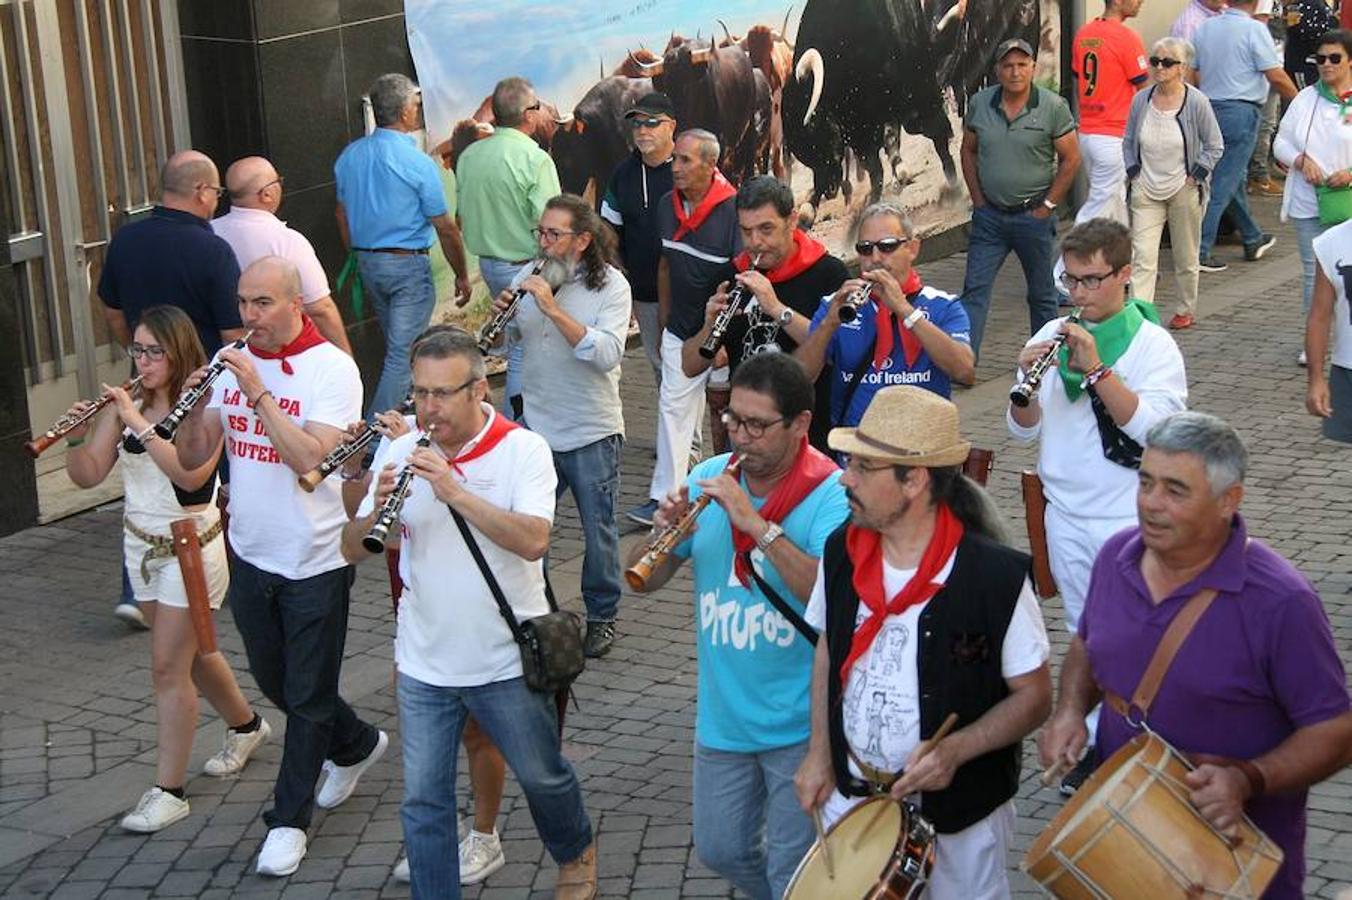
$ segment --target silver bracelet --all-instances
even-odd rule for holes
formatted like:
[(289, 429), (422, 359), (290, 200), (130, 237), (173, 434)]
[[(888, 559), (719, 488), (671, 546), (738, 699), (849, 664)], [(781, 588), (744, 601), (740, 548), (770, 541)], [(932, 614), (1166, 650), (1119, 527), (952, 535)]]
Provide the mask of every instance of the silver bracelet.
[(155, 427), (153, 424), (147, 426), (145, 429), (135, 435), (137, 441), (144, 446), (150, 439), (159, 437), (155, 432)]

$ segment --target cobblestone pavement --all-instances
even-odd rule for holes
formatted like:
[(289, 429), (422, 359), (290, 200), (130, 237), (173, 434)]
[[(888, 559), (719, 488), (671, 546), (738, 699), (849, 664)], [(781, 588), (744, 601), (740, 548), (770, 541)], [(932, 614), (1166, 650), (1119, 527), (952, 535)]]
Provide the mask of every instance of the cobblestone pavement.
[[(363, 566), (354, 592), (343, 691), (363, 716), (389, 731), (394, 739), (387, 759), (369, 771), (347, 804), (314, 820), (307, 860), (290, 879), (263, 879), (252, 873), (281, 744), (276, 735), (240, 777), (220, 780), (198, 775), (188, 785), (192, 816), (152, 837), (125, 834), (116, 821), (153, 779), (154, 721), (146, 635), (127, 632), (111, 615), (120, 555), (119, 507), (111, 506), (0, 540), (0, 822), (0, 892), (7, 896), (71, 898), (196, 897), (403, 897), (409, 891), (390, 876), (401, 850), (398, 722), (391, 687), (392, 617), (383, 567)], [(1226, 416), (1240, 428), (1254, 453), (1244, 508), (1252, 531), (1295, 561), (1320, 589), (1346, 663), (1352, 663), (1352, 574), (1347, 522), (1352, 514), (1350, 449), (1322, 440), (1303, 408), (1304, 377), (1294, 360), (1300, 344), (1299, 264), (1293, 235), (1282, 227), (1279, 245), (1260, 263), (1238, 262), (1238, 248), (1222, 246), (1217, 253), (1232, 262), (1229, 272), (1204, 276), (1199, 325), (1179, 338), (1188, 364), (1192, 406)], [(690, 794), (695, 672), (690, 582), (683, 577), (650, 597), (625, 596), (616, 650), (583, 673), (565, 737), (598, 833), (602, 895), (651, 898), (731, 895), (727, 885), (697, 863), (691, 847)], [(1004, 397), (1026, 322), (1019, 271), (1011, 258), (998, 286), (979, 386), (959, 396), (966, 428), (977, 444), (997, 451), (991, 489), (1023, 540), (1017, 473), (1033, 461), (1032, 449), (1012, 445), (1003, 425)], [(1345, 772), (1311, 793), (1308, 895), (1333, 898), (1352, 882), (1352, 774)], [(547, 896), (557, 870), (541, 848), (518, 788), (509, 778), (499, 829), (509, 864), (467, 895), (484, 899)], [(624, 399), (630, 439), (623, 460), (625, 507), (644, 499), (653, 446), (654, 394), (650, 371), (636, 349), (624, 361)], [(556, 583), (575, 609), (582, 540), (570, 502), (560, 509), (553, 552)], [(1059, 797), (1039, 786), (1026, 765), (1012, 868), (1031, 839), (1059, 806)], [(221, 643), (251, 700), (258, 701), (230, 615), (218, 618)], [(928, 282), (957, 290), (965, 261), (961, 255), (922, 266)], [(205, 705), (191, 770), (219, 745), (221, 728)], [(1058, 661), (1066, 643), (1057, 601), (1046, 606)], [(1163, 278), (1160, 302), (1166, 317), (1172, 310), (1173, 285)], [(1261, 220), (1276, 222), (1275, 202), (1258, 200)], [(1015, 891), (1031, 895), (1031, 882), (1015, 871)], [(263, 702), (275, 728), (283, 720)]]

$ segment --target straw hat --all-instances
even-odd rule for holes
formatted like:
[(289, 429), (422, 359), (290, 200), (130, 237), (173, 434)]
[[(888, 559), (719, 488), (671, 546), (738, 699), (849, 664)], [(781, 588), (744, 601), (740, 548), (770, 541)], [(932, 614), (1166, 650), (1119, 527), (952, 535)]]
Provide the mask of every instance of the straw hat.
[(828, 445), (833, 450), (899, 465), (918, 467), (939, 467), (962, 465), (968, 456), (971, 446), (960, 434), (958, 409), (953, 403), (926, 389), (909, 385), (895, 385), (882, 388), (874, 395), (857, 428), (834, 428), (828, 434)]

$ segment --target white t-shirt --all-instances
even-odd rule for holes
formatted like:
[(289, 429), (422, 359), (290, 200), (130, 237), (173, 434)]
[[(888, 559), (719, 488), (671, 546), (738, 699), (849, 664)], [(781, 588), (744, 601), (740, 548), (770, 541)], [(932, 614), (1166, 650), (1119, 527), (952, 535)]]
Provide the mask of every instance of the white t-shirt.
[[(256, 415), (228, 369), (216, 380), (208, 408), (218, 410), (224, 427), (230, 472), (229, 535), (232, 551), (254, 567), (297, 581), (348, 565), (341, 554), (340, 539), (346, 518), (338, 479), (325, 479), (309, 494), (298, 487), (298, 474), (282, 461), (266, 432), (262, 418)], [(315, 422), (341, 429), (361, 418), (362, 386), (358, 369), (352, 358), (327, 341), (286, 359), (294, 374), (281, 371), (282, 360), (250, 357), (266, 389), (271, 391), (277, 405), (300, 427)]]
[[(521, 677), (520, 651), (446, 504), (437, 499), (427, 480), (415, 478), (400, 514), (401, 545), (399, 571), (404, 587), (398, 610), (395, 656), (399, 671), (423, 683), (441, 687), (469, 687)], [(460, 464), (457, 478), (470, 492), (499, 508), (553, 522), (557, 478), (550, 449), (542, 437), (523, 428), (512, 429), (487, 455)], [(542, 560), (528, 561), (490, 541), (470, 523), (470, 527), (483, 554), (519, 622), (548, 613)], [(372, 469), (378, 474), (386, 463), (394, 463), (399, 471), (419, 438), (417, 432), (402, 435), (379, 450)], [(358, 510), (358, 517), (373, 512), (376, 478)], [(497, 414), (485, 404), (489, 419), (484, 429), (460, 451), (462, 455), (480, 441)]]
[[(920, 709), (917, 653), (919, 619), (931, 600), (887, 617), (869, 649), (851, 666), (844, 689), (842, 707), (844, 734), (854, 754), (867, 764), (891, 773), (900, 770), (919, 741)], [(1001, 672), (1007, 680), (1036, 670), (1049, 659), (1049, 641), (1038, 602), (1029, 579), (1025, 579), (1001, 648)], [(826, 628), (826, 607), (824, 564), (819, 561), (817, 577), (805, 619), (820, 632)], [(896, 568), (883, 561), (884, 592), (889, 598), (900, 592), (917, 570)], [(873, 613), (861, 601), (856, 617), (856, 631)], [(934, 581), (944, 584), (954, 565), (956, 550)], [(862, 777), (851, 759), (849, 765), (854, 776)]]
[[(1007, 410), (1007, 427), (1015, 439), (1026, 442), (1040, 437), (1038, 470), (1048, 502), (1071, 518), (1135, 518), (1138, 472), (1108, 460), (1103, 453), (1099, 430), (1087, 391), (1071, 402), (1058, 372), (1051, 368), (1042, 381), (1037, 394), (1042, 412), (1040, 421), (1029, 429), (1018, 424)], [(1144, 321), (1125, 352), (1111, 367), (1116, 377), (1139, 397), (1138, 408), (1121, 430), (1142, 445), (1150, 428), (1163, 418), (1186, 407), (1187, 383), (1183, 357), (1169, 332), (1153, 322)], [(1049, 340), (1057, 333), (1064, 317), (1047, 322), (1027, 343)]]
[(327, 278), (313, 247), (306, 237), (266, 210), (240, 207), (233, 207), (228, 213), (211, 221), (212, 231), (231, 245), (241, 271), (260, 258), (270, 255), (285, 258), (296, 266), (301, 278), (303, 303), (310, 304), (330, 294)]
[(1352, 370), (1352, 311), (1349, 306), (1348, 287), (1352, 277), (1352, 220), (1330, 228), (1314, 239), (1313, 246), (1316, 258), (1321, 269), (1335, 289), (1331, 354), (1332, 365)]

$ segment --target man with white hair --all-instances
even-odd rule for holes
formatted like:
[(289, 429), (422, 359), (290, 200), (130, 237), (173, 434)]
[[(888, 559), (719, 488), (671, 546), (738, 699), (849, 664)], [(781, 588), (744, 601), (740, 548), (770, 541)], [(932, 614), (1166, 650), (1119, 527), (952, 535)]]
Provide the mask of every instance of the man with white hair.
[(459, 228), (447, 208), (436, 161), (419, 149), (412, 134), (422, 128), (422, 103), (419, 88), (409, 77), (392, 72), (378, 77), (369, 90), (376, 130), (346, 146), (334, 166), (338, 198), (336, 213), (342, 241), (355, 255), (364, 292), (370, 298), (386, 340), (385, 358), (379, 381), (368, 410), (368, 418), (395, 407), (406, 396), (410, 380), (408, 361), (411, 341), (427, 327), (437, 300), (428, 253), (435, 237), (455, 273), (455, 292), (460, 306), (470, 299), (465, 253)]
[[(1187, 410), (1160, 421), (1147, 433), (1136, 500), (1139, 523), (1107, 541), (1094, 564), (1087, 605), (1062, 668), (1057, 708), (1039, 743), (1043, 765), (1072, 765), (1086, 745), (1085, 713), (1102, 698), (1104, 702), (1093, 754), (1104, 760), (1147, 727), (1198, 764), (1185, 778), (1189, 802), (1222, 834), (1246, 815), (1283, 851), (1284, 860), (1264, 898), (1303, 897), (1307, 789), (1346, 765), (1352, 745), (1352, 720), (1344, 670), (1321, 599), (1299, 571), (1265, 544), (1249, 535), (1240, 511), (1248, 453), (1235, 429), (1214, 416)], [(1171, 659), (1160, 655), (1165, 644), (1175, 650)], [(1159, 686), (1151, 700), (1146, 681)]]

